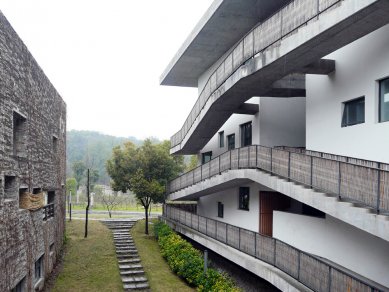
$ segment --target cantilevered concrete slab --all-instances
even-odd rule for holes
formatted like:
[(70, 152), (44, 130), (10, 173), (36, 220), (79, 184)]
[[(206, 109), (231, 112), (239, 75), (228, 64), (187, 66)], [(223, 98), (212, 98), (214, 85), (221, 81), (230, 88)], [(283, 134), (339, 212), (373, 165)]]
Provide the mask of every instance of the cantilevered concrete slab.
[(242, 65), (213, 92), (195, 120), (187, 132), (181, 133), (181, 142), (172, 146), (171, 153), (180, 154), (193, 154), (202, 149), (232, 114), (243, 103), (254, 96), (267, 96), (272, 89), (275, 82), (292, 73), (309, 72), (311, 64), (321, 64), (320, 59), (334, 51), (356, 40), (389, 23), (389, 0), (343, 0), (335, 7), (317, 17), (281, 39)]
[(190, 87), (197, 87), (199, 76), (220, 58), (257, 23), (267, 18), (291, 0), (215, 0), (189, 36), (185, 41), (165, 70), (160, 79), (161, 85), (166, 85)]

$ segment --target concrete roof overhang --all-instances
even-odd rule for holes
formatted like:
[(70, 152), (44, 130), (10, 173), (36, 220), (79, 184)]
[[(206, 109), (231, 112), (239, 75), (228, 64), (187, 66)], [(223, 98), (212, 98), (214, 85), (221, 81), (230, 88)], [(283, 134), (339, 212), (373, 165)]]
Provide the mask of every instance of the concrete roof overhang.
[(215, 0), (183, 44), (160, 77), (160, 84), (164, 85), (190, 87), (197, 87), (199, 76), (220, 58), (251, 29), (259, 22), (267, 18), (291, 0)]

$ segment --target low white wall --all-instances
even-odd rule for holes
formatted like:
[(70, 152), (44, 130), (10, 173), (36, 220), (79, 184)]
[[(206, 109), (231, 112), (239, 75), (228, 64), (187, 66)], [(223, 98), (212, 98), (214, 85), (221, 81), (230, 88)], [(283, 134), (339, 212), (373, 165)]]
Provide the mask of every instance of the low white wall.
[[(328, 76), (306, 75), (307, 102), (307, 149), (378, 161), (389, 163), (389, 122), (378, 123), (378, 80), (389, 77), (389, 24), (326, 57), (336, 61), (336, 71)], [(365, 95), (365, 123), (341, 128), (342, 108), (342, 103)]]
[(328, 215), (325, 219), (288, 213), (285, 212), (273, 211), (273, 236), (278, 239), (309, 253), (311, 253), (330, 260), (357, 273), (383, 285), (389, 287), (389, 243), (382, 240)]
[[(198, 215), (204, 216), (210, 218), (257, 232), (259, 231), (259, 193), (260, 187), (258, 184), (252, 183), (253, 184), (241, 185), (241, 187), (250, 187), (250, 194), (249, 211), (238, 209), (239, 187), (229, 189), (199, 198), (197, 209)], [(218, 213), (218, 202), (224, 203), (224, 218), (217, 217)]]

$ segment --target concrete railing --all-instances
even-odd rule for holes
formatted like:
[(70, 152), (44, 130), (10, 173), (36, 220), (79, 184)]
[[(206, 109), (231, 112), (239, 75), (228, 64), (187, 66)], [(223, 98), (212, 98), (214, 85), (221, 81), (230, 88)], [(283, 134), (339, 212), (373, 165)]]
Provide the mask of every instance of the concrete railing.
[(387, 164), (328, 154), (324, 157), (318, 157), (318, 152), (305, 150), (306, 154), (263, 146), (253, 145), (247, 147), (235, 149), (224, 153), (208, 162), (176, 178), (168, 183), (168, 193), (172, 193), (193, 185), (229, 170), (253, 168), (258, 169), (283, 177), (329, 194), (334, 194), (340, 197), (349, 199), (375, 209), (378, 212), (389, 212), (389, 168)]
[(170, 220), (177, 222), (236, 249), (278, 268), (314, 291), (326, 292), (331, 291), (384, 291), (379, 287), (362, 279), (356, 275), (349, 274), (339, 267), (323, 261), (319, 258), (304, 252), (280, 240), (229, 224), (198, 215), (165, 205), (163, 211), (163, 217)]
[(257, 25), (240, 40), (235, 46), (230, 53), (210, 76), (185, 122), (181, 129), (171, 137), (171, 146), (172, 148), (180, 144), (191, 128), (210, 97), (238, 68), (256, 55), (262, 52), (279, 41), (283, 38), (308, 22), (321, 14), (342, 0), (293, 0), (266, 20)]

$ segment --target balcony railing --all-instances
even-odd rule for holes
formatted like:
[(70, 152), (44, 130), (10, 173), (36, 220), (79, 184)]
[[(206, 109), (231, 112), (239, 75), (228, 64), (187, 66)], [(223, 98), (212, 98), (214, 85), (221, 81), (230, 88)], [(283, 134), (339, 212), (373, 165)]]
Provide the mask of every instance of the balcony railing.
[(235, 46), (230, 53), (210, 76), (185, 122), (181, 129), (171, 137), (171, 148), (179, 145), (187, 134), (212, 94), (242, 65), (255, 56), (273, 45), (289, 34), (303, 26), (342, 0), (296, 0), (292, 1), (266, 20), (262, 22), (245, 35)]
[(389, 165), (382, 163), (324, 153), (319, 157), (319, 152), (305, 150), (305, 154), (262, 146), (253, 145), (228, 151), (189, 172), (184, 174), (169, 182), (167, 192), (172, 193), (193, 185), (229, 170), (253, 168), (265, 171), (329, 194), (334, 194), (340, 197), (352, 200), (373, 208), (378, 212), (389, 212)]
[(43, 207), (43, 220), (45, 221), (53, 217), (54, 217), (54, 212), (55, 208), (54, 207), (54, 203), (50, 203), (52, 204), (49, 204)]
[(238, 250), (263, 261), (281, 270), (311, 289), (315, 291), (383, 291), (378, 287), (344, 271), (333, 265), (318, 258), (293, 247), (277, 239), (219, 221), (198, 215), (165, 205), (163, 216), (168, 219), (173, 220)]

